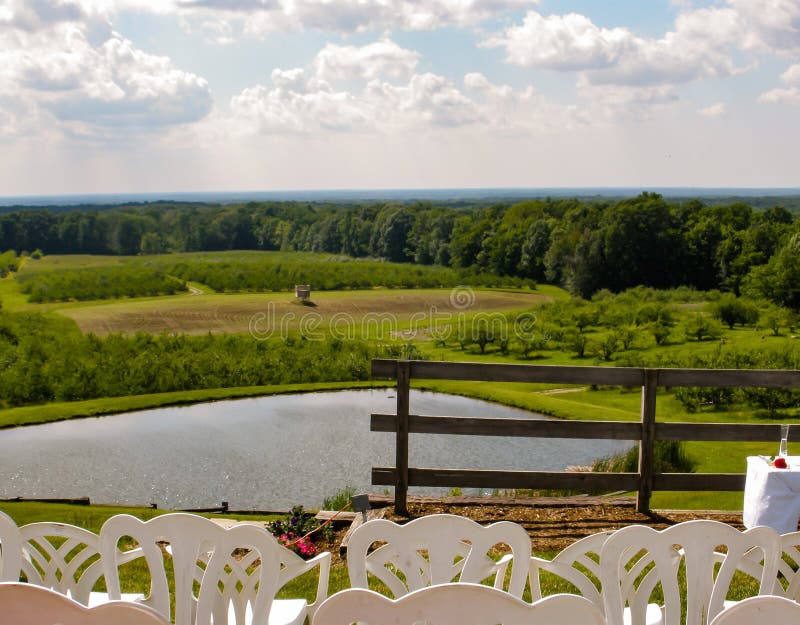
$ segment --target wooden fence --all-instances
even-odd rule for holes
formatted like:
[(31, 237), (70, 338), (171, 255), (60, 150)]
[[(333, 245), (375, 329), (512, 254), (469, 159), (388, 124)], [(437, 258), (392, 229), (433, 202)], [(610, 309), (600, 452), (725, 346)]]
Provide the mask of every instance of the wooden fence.
[[(658, 440), (699, 441), (771, 441), (777, 445), (780, 438), (780, 424), (681, 423), (656, 421), (656, 395), (659, 387), (747, 387), (800, 388), (800, 370), (730, 370), (630, 368), (496, 364), (376, 359), (372, 361), (372, 377), (397, 379), (397, 414), (371, 414), (371, 431), (396, 433), (396, 467), (372, 467), (372, 485), (393, 485), (395, 489), (395, 507), (399, 514), (407, 514), (408, 486), (545, 489), (578, 489), (590, 491), (637, 491), (637, 510), (648, 512), (652, 491), (744, 490), (745, 474), (655, 473), (653, 469), (654, 442)], [(639, 421), (584, 421), (472, 418), (453, 416), (420, 416), (411, 414), (409, 396), (412, 378), (500, 382), (523, 382), (641, 387), (641, 417)], [(416, 468), (408, 466), (409, 433), (557, 438), (639, 440), (639, 463), (637, 473), (549, 472), (527, 471), (492, 471), (460, 469)]]

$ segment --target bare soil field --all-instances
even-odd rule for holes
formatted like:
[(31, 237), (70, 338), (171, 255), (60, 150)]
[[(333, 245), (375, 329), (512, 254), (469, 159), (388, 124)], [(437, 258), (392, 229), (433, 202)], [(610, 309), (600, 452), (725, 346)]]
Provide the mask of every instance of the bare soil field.
[(550, 297), (535, 292), (482, 290), (469, 291), (470, 297), (457, 299), (451, 289), (387, 290), (320, 292), (312, 295), (313, 306), (300, 305), (291, 293), (188, 295), (61, 307), (52, 310), (75, 320), (82, 331), (103, 335), (114, 333), (132, 334), (136, 332), (202, 334), (209, 333), (252, 333), (262, 336), (281, 336), (288, 331), (329, 336), (333, 333), (344, 338), (373, 338), (386, 339), (415, 332), (424, 333), (433, 325), (457, 320), (461, 314), (466, 318), (477, 313), (503, 312), (524, 309)]

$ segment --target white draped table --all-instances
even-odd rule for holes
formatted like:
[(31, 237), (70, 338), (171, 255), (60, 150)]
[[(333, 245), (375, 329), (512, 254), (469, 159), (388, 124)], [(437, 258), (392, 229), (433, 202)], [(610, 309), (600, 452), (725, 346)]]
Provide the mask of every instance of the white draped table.
[(797, 531), (800, 514), (800, 456), (787, 456), (788, 468), (782, 469), (776, 468), (767, 458), (760, 456), (749, 456), (747, 460), (747, 469), (743, 511), (743, 524), (748, 528), (762, 525), (771, 527), (782, 534)]

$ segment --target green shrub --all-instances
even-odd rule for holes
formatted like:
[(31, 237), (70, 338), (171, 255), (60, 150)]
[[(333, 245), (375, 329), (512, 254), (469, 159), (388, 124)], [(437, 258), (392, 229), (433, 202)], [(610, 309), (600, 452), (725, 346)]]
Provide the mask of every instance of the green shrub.
[[(697, 464), (686, 454), (683, 442), (679, 441), (656, 441), (654, 447), (654, 472), (661, 473), (687, 473), (694, 472)], [(598, 459), (592, 464), (592, 470), (596, 472), (638, 472), (639, 448), (637, 444), (627, 450)]]

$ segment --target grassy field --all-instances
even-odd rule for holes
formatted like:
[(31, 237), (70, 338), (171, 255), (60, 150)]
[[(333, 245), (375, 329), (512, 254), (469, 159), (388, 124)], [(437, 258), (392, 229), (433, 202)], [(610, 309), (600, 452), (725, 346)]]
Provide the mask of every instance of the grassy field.
[[(257, 337), (274, 337), (295, 334), (362, 338), (380, 341), (412, 341), (424, 356), (435, 360), (463, 360), (541, 364), (587, 365), (624, 363), (625, 354), (617, 355), (608, 363), (594, 355), (579, 358), (568, 350), (542, 349), (523, 359), (518, 353), (504, 353), (497, 344), (489, 344), (482, 355), (474, 344), (463, 349), (453, 338), (444, 344), (430, 340), (430, 328), (441, 322), (467, 320), (480, 313), (516, 313), (540, 303), (568, 297), (563, 290), (545, 285), (532, 289), (379, 289), (312, 292), (313, 306), (301, 306), (290, 293), (215, 293), (204, 283), (190, 283), (190, 292), (174, 296), (30, 305), (12, 277), (0, 280), (0, 296), (5, 310), (44, 310), (75, 322), (82, 331), (98, 334), (139, 332), (187, 334), (250, 333)], [(625, 391), (580, 388), (559, 389), (551, 385), (522, 385), (445, 381), (417, 383), (417, 387), (480, 398), (567, 419), (639, 420), (640, 396), (638, 389)], [(352, 387), (363, 384), (326, 384), (214, 389), (21, 407), (0, 411), (0, 427), (119, 412), (173, 404), (274, 393)], [(706, 354), (724, 348), (755, 352), (770, 347), (791, 347), (795, 341), (788, 331), (777, 337), (761, 329), (740, 327), (724, 330), (723, 341), (673, 341), (666, 345), (640, 344), (634, 351), (636, 355), (668, 356)], [(746, 455), (775, 453), (775, 445), (689, 442), (686, 450), (697, 463), (697, 472), (743, 472)], [(719, 422), (770, 422), (748, 407), (729, 410), (689, 412), (670, 393), (659, 393), (657, 420)], [(163, 262), (165, 257), (143, 257), (51, 256), (39, 260), (25, 259), (21, 273), (101, 267), (130, 262)], [(741, 509), (741, 493), (656, 493), (652, 501), (655, 508)], [(258, 252), (175, 255), (193, 262), (259, 262), (265, 254)], [(330, 256), (271, 252), (273, 259), (323, 261)], [(606, 331), (589, 328), (585, 335), (598, 341)], [(701, 310), (703, 303), (682, 303), (679, 308)], [(797, 407), (783, 417), (800, 418)]]

